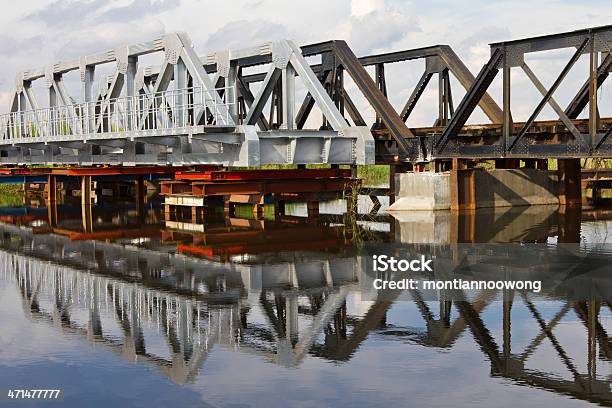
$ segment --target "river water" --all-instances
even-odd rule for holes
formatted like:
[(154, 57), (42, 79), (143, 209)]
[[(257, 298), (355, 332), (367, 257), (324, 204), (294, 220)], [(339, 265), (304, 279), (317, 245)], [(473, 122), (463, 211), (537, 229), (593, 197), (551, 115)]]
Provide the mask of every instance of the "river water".
[[(288, 206), (286, 216), (261, 220), (216, 216), (200, 224), (165, 219), (160, 210), (152, 206), (139, 213), (133, 206), (94, 206), (89, 224), (84, 222), (80, 207), (61, 206), (58, 221), (51, 225), (46, 207), (3, 208), (0, 212), (0, 387), (0, 406), (234, 407), (393, 406), (444, 407), (569, 407), (612, 404), (612, 371), (611, 312), (612, 278), (608, 277), (612, 248), (610, 213), (601, 210), (561, 211), (551, 206), (467, 213), (403, 213), (394, 217), (383, 212), (370, 216), (368, 198), (363, 198), (359, 217), (345, 217), (341, 201), (322, 204), (320, 218), (307, 219), (305, 206)], [(379, 293), (373, 287), (367, 264), (372, 253), (400, 254), (404, 251), (434, 254), (438, 265), (450, 265), (453, 276), (499, 276), (503, 273), (542, 278), (544, 293), (513, 293), (495, 290), (474, 291), (446, 299), (439, 293)], [(9, 400), (7, 392), (18, 389), (61, 389), (57, 401)], [(472, 263), (458, 269), (457, 257)]]

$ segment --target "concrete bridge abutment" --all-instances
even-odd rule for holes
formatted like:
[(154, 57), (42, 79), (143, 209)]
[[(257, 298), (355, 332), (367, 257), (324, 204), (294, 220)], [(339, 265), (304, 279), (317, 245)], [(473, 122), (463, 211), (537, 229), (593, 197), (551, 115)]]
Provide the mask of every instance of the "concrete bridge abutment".
[(558, 160), (558, 170), (548, 170), (548, 162), (544, 160), (525, 161), (525, 167), (517, 168), (520, 162), (516, 159), (502, 159), (496, 161), (495, 169), (470, 168), (470, 162), (454, 158), (452, 168), (449, 172), (410, 172), (394, 174), (392, 189), (394, 196), (390, 207), (390, 211), (439, 210), (473, 210), (479, 208), (489, 208), (540, 205), (558, 205), (572, 207), (582, 206), (581, 171), (579, 159), (568, 159)]

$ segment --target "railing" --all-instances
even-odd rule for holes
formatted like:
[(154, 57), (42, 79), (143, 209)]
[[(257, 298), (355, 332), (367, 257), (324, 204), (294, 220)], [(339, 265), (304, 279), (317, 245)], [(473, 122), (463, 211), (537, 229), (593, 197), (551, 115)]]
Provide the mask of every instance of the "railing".
[(31, 138), (42, 138), (46, 141), (59, 136), (81, 136), (84, 140), (89, 135), (97, 134), (157, 130), (161, 131), (188, 127), (201, 124), (222, 126), (232, 124), (231, 107), (236, 104), (234, 88), (227, 87), (210, 90), (199, 87), (192, 87), (183, 89), (111, 99), (104, 99), (91, 102), (33, 110), (13, 112), (8, 114), (0, 115), (0, 130), (3, 141), (10, 142)]

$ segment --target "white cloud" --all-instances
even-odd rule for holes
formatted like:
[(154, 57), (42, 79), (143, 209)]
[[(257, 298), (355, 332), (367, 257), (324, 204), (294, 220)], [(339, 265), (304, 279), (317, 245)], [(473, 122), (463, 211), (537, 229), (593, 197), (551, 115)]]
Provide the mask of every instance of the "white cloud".
[(351, 0), (351, 15), (357, 17), (362, 17), (371, 13), (384, 9), (386, 5), (384, 0)]
[(417, 19), (410, 14), (407, 9), (401, 9), (387, 5), (384, 0), (351, 0), (351, 14), (348, 20), (347, 25), (348, 39), (355, 52), (362, 53), (369, 53), (390, 48), (405, 37), (408, 33), (420, 30)]
[[(233, 21), (228, 23), (209, 35), (204, 48), (207, 52), (228, 49), (239, 49), (249, 45), (256, 45), (271, 41), (276, 41), (292, 37), (288, 28), (282, 24), (267, 22), (263, 20), (242, 20), (240, 21)], [(249, 40), (247, 45), (245, 39)]]

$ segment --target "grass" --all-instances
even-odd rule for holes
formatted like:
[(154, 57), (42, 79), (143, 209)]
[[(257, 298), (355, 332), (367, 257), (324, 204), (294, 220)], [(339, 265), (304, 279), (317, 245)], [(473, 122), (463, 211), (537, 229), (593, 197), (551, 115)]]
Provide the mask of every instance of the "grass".
[(2, 207), (23, 206), (23, 199), (22, 184), (0, 184), (0, 206)]
[(363, 185), (368, 187), (387, 186), (389, 185), (390, 170), (388, 165), (366, 165), (362, 166), (358, 166), (358, 177), (363, 180)]

